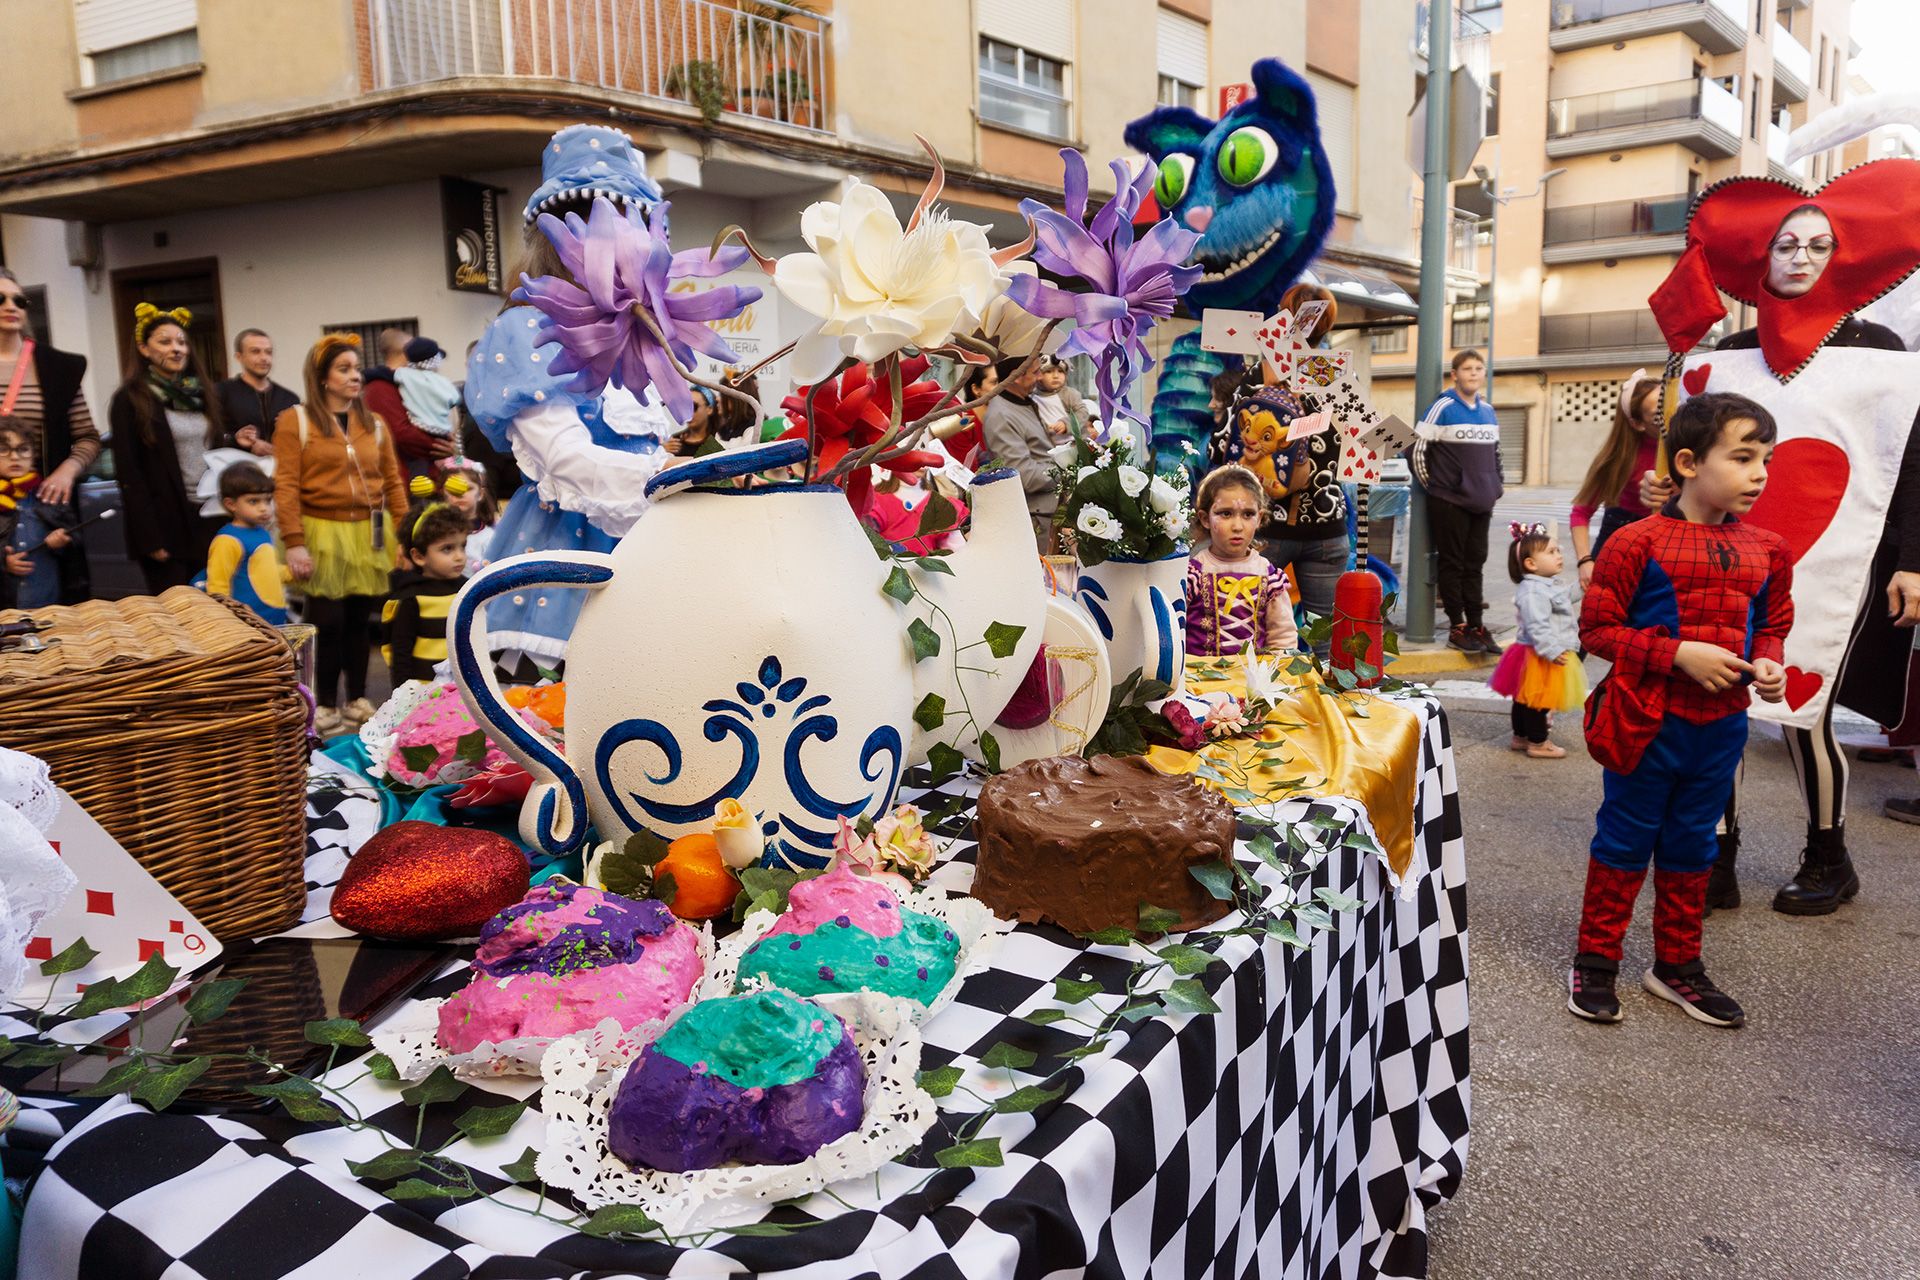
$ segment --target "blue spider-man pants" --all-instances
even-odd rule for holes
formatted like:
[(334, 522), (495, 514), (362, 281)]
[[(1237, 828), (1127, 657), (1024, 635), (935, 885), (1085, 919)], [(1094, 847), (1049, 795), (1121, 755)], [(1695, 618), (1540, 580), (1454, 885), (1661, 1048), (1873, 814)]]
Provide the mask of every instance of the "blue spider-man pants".
[(1710, 868), (1717, 855), (1716, 827), (1724, 814), (1748, 736), (1747, 714), (1743, 711), (1702, 724), (1668, 716), (1632, 774), (1605, 771), (1603, 798), (1590, 851), (1594, 859), (1617, 870), (1645, 872), (1650, 860), (1663, 871), (1696, 872)]

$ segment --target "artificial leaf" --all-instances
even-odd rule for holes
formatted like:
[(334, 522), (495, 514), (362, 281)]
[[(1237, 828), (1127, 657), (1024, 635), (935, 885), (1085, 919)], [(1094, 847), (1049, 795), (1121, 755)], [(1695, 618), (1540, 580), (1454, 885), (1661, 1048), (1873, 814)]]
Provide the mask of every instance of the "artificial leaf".
[(504, 1135), (528, 1108), (528, 1102), (523, 1100), (505, 1105), (472, 1107), (455, 1120), (455, 1127), (469, 1138), (489, 1138)]
[(914, 711), (913, 718), (917, 726), (923, 730), (930, 732), (938, 730), (945, 721), (945, 699), (939, 693), (928, 693), (921, 701)]
[(1154, 953), (1162, 960), (1170, 963), (1176, 975), (1187, 976), (1202, 973), (1213, 964), (1221, 962), (1218, 956), (1187, 944), (1165, 944)]
[(364, 1063), (370, 1073), (375, 1079), (388, 1082), (398, 1081), (400, 1076), (396, 1065), (388, 1055), (377, 1052), (365, 1058)]
[(1352, 911), (1361, 905), (1359, 900), (1328, 887), (1321, 887), (1314, 890), (1314, 896), (1333, 911)]
[(1031, 1112), (1064, 1095), (1065, 1088), (1047, 1089), (1027, 1084), (1017, 1089), (1006, 1097), (996, 1100), (992, 1108), (995, 1113), (1024, 1113)]
[(940, 638), (923, 619), (915, 618), (910, 623), (907, 630), (915, 662), (922, 661), (939, 653), (941, 648)]
[(911, 562), (915, 567), (927, 572), (932, 572), (952, 576), (954, 571), (943, 555), (929, 555), (918, 557), (911, 557)]
[(652, 894), (654, 898), (670, 907), (677, 896), (677, 881), (673, 873), (661, 873), (654, 879)]
[(204, 1055), (149, 1073), (134, 1087), (133, 1096), (157, 1110), (163, 1111), (172, 1105), (187, 1088), (209, 1068), (212, 1060)]
[(1037, 1054), (1011, 1045), (1004, 1042), (995, 1042), (980, 1059), (982, 1065), (989, 1068), (1001, 1068), (1024, 1069), (1033, 1065), (1037, 1060)]
[(931, 1096), (937, 1098), (950, 1096), (964, 1074), (959, 1067), (949, 1066), (920, 1071), (917, 1076), (917, 1083)]
[(995, 1137), (961, 1142), (937, 1152), (935, 1156), (937, 1162), (944, 1168), (1000, 1167), (1005, 1163), (999, 1138)]
[(436, 746), (422, 744), (400, 747), (399, 753), (405, 766), (411, 773), (424, 775), (435, 765), (439, 758), (439, 750)]
[(1061, 1059), (1071, 1061), (1094, 1055), (1104, 1050), (1109, 1043), (1108, 1039), (1102, 1038), (1063, 1052), (1058, 1055)]
[(420, 1168), (420, 1152), (410, 1149), (385, 1151), (368, 1161), (346, 1161), (349, 1171), (356, 1178), (379, 1180), (402, 1177)]
[(917, 589), (911, 577), (904, 568), (896, 564), (892, 568), (883, 586), (883, 593), (903, 604), (910, 603), (917, 593)]
[(1200, 982), (1193, 978), (1184, 978), (1173, 982), (1161, 996), (1167, 1006), (1174, 1011), (1185, 1013), (1219, 1013), (1219, 1007)]
[(1142, 933), (1166, 933), (1178, 927), (1181, 918), (1178, 912), (1142, 903), (1138, 911), (1139, 927)]
[(721, 1228), (729, 1235), (745, 1237), (775, 1237), (788, 1235), (805, 1228), (789, 1224), (769, 1222), (756, 1222)]
[(1153, 678), (1142, 677), (1134, 692), (1137, 700), (1143, 703), (1159, 701), (1171, 695), (1172, 689), (1169, 683)]
[(484, 731), (476, 729), (457, 738), (455, 748), (456, 758), (464, 762), (476, 765), (482, 764), (488, 753), (489, 741)]
[(67, 1016), (76, 1019), (83, 1018), (117, 1007), (126, 1002), (119, 997), (120, 983), (110, 978), (90, 985), (81, 993), (80, 997), (66, 1012)]
[(99, 954), (82, 937), (40, 965), (40, 972), (47, 976), (56, 976), (82, 969)]
[(654, 867), (670, 853), (670, 842), (650, 830), (640, 830), (628, 838), (623, 845), (622, 852), (645, 867)]
[(618, 1204), (601, 1207), (579, 1225), (579, 1230), (588, 1235), (603, 1238), (619, 1235), (639, 1235), (658, 1230), (659, 1224), (637, 1205)]
[(14, 1048), (13, 1041), (8, 1037), (0, 1036), (0, 1061), (4, 1060), (14, 1052)]
[(165, 960), (162, 954), (156, 952), (134, 973), (118, 981), (115, 993), (119, 1004), (132, 1004), (155, 999), (168, 990), (177, 978), (180, 971)]
[(306, 1022), (303, 1035), (308, 1042), (321, 1045), (356, 1048), (368, 1046), (371, 1042), (358, 1022), (352, 1019), (340, 1018)]
[(921, 515), (917, 528), (917, 536), (923, 537), (948, 531), (955, 527), (959, 521), (957, 508), (943, 495), (934, 493), (921, 508)]
[(1082, 1002), (1095, 995), (1105, 993), (1105, 986), (1096, 980), (1059, 977), (1054, 980), (1052, 996), (1055, 1001), (1065, 1004), (1074, 1004)]
[(1269, 936), (1285, 944), (1303, 950), (1307, 945), (1290, 923), (1278, 920), (1271, 920), (1266, 923), (1266, 931)]
[(1051, 1008), (1043, 1008), (1022, 1016), (1022, 1020), (1038, 1026), (1048, 1026), (1070, 1016), (1067, 1010)]
[(1014, 652), (1024, 634), (1025, 627), (1007, 624), (996, 621), (987, 627), (983, 637), (994, 657), (1003, 659), (1011, 656)]
[(408, 1178), (385, 1191), (387, 1198), (398, 1201), (429, 1199), (466, 1199), (479, 1194), (477, 1189), (464, 1185), (431, 1183), (418, 1178)]
[(185, 1004), (185, 1010), (193, 1025), (204, 1025), (222, 1017), (248, 980), (244, 977), (213, 980), (197, 984)]
[(528, 1145), (518, 1159), (502, 1166), (500, 1171), (503, 1176), (518, 1184), (530, 1183), (538, 1181), (536, 1169), (538, 1150)]
[(1189, 866), (1189, 872), (1216, 900), (1229, 901), (1233, 898), (1233, 871), (1224, 860), (1215, 860)]
[(1079, 936), (1096, 945), (1113, 946), (1127, 946), (1135, 940), (1134, 932), (1121, 926), (1110, 926)]
[(22, 1046), (14, 1050), (7, 1060), (9, 1067), (26, 1068), (55, 1066), (76, 1056), (76, 1051), (72, 1046), (55, 1043)]
[(1000, 748), (996, 738), (989, 732), (984, 731), (979, 734), (978, 740), (983, 759), (989, 771), (996, 774), (1001, 773), (1001, 761)]
[(956, 749), (948, 744), (936, 744), (928, 750), (927, 766), (936, 784), (957, 775), (964, 768), (964, 759)]
[(1333, 924), (1332, 918), (1327, 912), (1317, 907), (1305, 906), (1296, 909), (1293, 914), (1298, 922), (1323, 930), (1331, 929)]
[(304, 1122), (337, 1126), (346, 1123), (346, 1118), (336, 1107), (316, 1096), (297, 1095), (279, 1099), (282, 1105), (294, 1119)]
[(98, 1081), (91, 1085), (73, 1091), (72, 1096), (90, 1098), (109, 1097), (119, 1093), (130, 1091), (141, 1076), (145, 1075), (145, 1067), (142, 1061), (135, 1059), (114, 1066)]
[(279, 1100), (298, 1097), (318, 1097), (319, 1091), (313, 1082), (301, 1076), (288, 1076), (265, 1085), (246, 1085), (246, 1091), (256, 1096)]
[(402, 1092), (402, 1099), (408, 1106), (421, 1107), (453, 1100), (461, 1096), (469, 1086), (460, 1080), (444, 1064), (435, 1067), (431, 1074)]
[(1120, 1011), (1119, 1016), (1126, 1022), (1135, 1023), (1165, 1012), (1165, 1007), (1157, 998), (1148, 998), (1127, 1006)]

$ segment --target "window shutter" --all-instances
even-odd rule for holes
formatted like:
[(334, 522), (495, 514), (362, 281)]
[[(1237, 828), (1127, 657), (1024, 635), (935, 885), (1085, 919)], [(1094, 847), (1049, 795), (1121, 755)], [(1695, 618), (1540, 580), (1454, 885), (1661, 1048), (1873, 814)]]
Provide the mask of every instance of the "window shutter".
[(1073, 14), (1071, 0), (978, 0), (979, 33), (1067, 63), (1073, 62)]
[(1511, 485), (1524, 484), (1526, 475), (1528, 433), (1528, 409), (1524, 407), (1496, 408), (1495, 413), (1497, 421), (1504, 483)]
[(1306, 77), (1315, 95), (1321, 139), (1334, 180), (1337, 210), (1350, 213), (1357, 210), (1355, 174), (1354, 87), (1309, 70)]
[(1206, 24), (1163, 8), (1158, 11), (1157, 74), (1172, 77), (1185, 83), (1205, 88), (1208, 84), (1208, 28)]
[(80, 53), (85, 56), (197, 28), (197, 0), (74, 0), (74, 18)]

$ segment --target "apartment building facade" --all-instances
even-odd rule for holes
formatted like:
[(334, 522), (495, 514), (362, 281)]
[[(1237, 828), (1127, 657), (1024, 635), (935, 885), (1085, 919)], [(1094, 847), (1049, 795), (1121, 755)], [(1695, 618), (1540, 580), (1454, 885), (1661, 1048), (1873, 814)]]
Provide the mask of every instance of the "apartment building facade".
[[(1461, 0), (1492, 32), (1487, 137), (1476, 159), (1484, 173), (1454, 186), (1455, 205), (1481, 220), (1479, 259), (1489, 287), (1450, 307), (1447, 356), (1464, 346), (1490, 351), (1509, 483), (1578, 485), (1609, 427), (1620, 381), (1635, 368), (1660, 366), (1666, 347), (1645, 301), (1683, 250), (1686, 213), (1693, 195), (1735, 174), (1766, 175), (1815, 188), (1848, 164), (1838, 150), (1786, 164), (1790, 131), (1847, 96), (1850, 0), (1543, 0), (1531, 3)], [(1375, 398), (1404, 414), (1414, 411), (1412, 355), (1377, 351)], [(1724, 332), (1751, 323), (1732, 303)]]
[[(539, 180), (540, 146), (556, 127), (587, 120), (629, 131), (671, 200), (675, 243), (695, 246), (737, 223), (773, 254), (798, 249), (799, 212), (859, 174), (910, 208), (931, 169), (916, 134), (941, 152), (954, 215), (992, 223), (997, 244), (1020, 238), (1022, 197), (1059, 198), (1061, 145), (1081, 147), (1099, 184), (1130, 120), (1162, 100), (1213, 111), (1259, 56), (1280, 56), (1315, 79), (1343, 200), (1325, 271), (1353, 295), (1352, 319), (1364, 320), (1369, 289), (1399, 308), (1417, 278), (1410, 181), (1400, 149), (1363, 146), (1361, 139), (1400, 134), (1413, 91), (1406, 70), (1414, 17), (1401, 0), (822, 0), (809, 4), (710, 0), (46, 0), (15, 15), (10, 35), (40, 55), (12, 62), (11, 109), (0, 121), (0, 256), (44, 301), (38, 327), (53, 343), (92, 357), (89, 392), (99, 404), (118, 378), (137, 301), (193, 307), (196, 344), (218, 371), (239, 328), (263, 327), (278, 341), (285, 374), (323, 328), (397, 325), (431, 335), (457, 357), (496, 311), (521, 241), (520, 209)], [(804, 329), (807, 320), (771, 294), (728, 334), (745, 355), (771, 351)], [(762, 384), (777, 395), (784, 377), (776, 366)]]

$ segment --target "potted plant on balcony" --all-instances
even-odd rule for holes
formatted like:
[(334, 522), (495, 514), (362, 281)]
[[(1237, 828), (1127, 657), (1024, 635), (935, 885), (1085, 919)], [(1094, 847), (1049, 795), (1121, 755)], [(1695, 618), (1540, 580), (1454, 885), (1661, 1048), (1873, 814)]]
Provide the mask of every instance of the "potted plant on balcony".
[(725, 80), (718, 65), (708, 60), (693, 60), (676, 65), (668, 71), (664, 84), (665, 93), (672, 96), (680, 96), (696, 107), (703, 120), (710, 124), (718, 119), (725, 104)]
[(813, 127), (815, 122), (814, 104), (809, 79), (798, 70), (787, 69), (776, 72), (766, 78), (764, 89), (766, 98), (775, 104), (781, 120), (803, 127)]
[[(783, 28), (796, 18), (807, 17), (815, 12), (811, 5), (793, 0), (782, 4), (754, 3), (750, 1), (739, 6), (739, 16), (735, 21), (736, 56), (739, 71), (741, 110), (766, 118), (781, 118), (776, 105), (775, 78), (790, 74), (790, 53), (792, 38)], [(758, 89), (747, 84), (748, 76), (764, 72)], [(807, 114), (811, 119), (811, 104), (809, 100)]]

